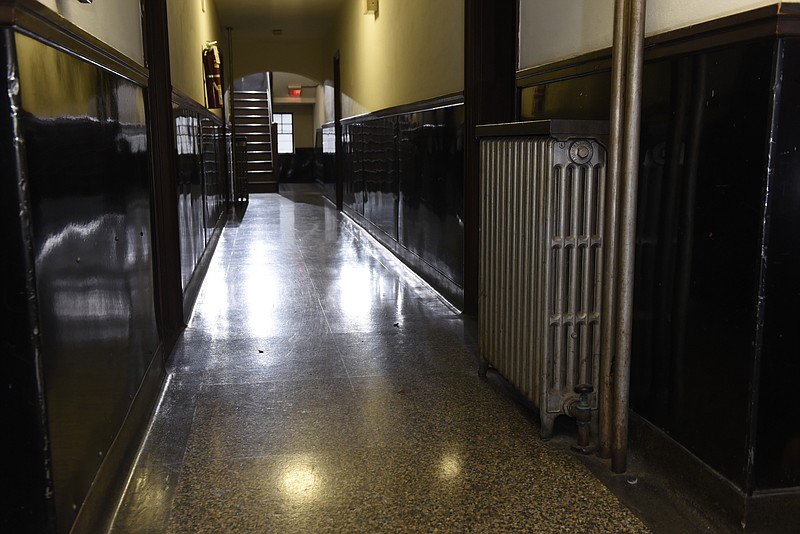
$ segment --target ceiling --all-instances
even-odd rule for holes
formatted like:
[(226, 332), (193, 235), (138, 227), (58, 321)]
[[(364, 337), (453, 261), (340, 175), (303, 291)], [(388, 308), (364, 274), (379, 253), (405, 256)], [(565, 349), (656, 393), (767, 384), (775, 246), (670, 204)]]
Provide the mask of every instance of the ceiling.
[[(222, 28), (232, 27), (235, 34), (261, 37), (271, 40), (283, 39), (287, 40), (321, 38), (327, 35), (334, 24), (339, 8), (344, 0), (216, 0), (215, 3)], [(273, 29), (282, 29), (282, 35), (278, 36), (273, 35)]]

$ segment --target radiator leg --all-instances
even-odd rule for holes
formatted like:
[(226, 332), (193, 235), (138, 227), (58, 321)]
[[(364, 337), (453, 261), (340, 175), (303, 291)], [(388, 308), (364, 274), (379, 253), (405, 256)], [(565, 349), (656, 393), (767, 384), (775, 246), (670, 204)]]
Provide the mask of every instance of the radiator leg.
[(482, 379), (486, 379), (487, 373), (492, 367), (491, 363), (485, 359), (481, 359), (478, 368), (478, 376)]
[(540, 414), (540, 424), (541, 422), (540, 436), (542, 440), (548, 440), (552, 437), (554, 426), (555, 418), (553, 415), (545, 414)]

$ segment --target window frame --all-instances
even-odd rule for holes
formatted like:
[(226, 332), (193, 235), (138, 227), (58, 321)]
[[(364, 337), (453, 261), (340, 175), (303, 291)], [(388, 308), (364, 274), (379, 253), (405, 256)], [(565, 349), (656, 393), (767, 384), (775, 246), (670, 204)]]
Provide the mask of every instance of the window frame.
[[(293, 112), (273, 112), (273, 122), (277, 124), (276, 131), (276, 154), (294, 154), (296, 148), (294, 138), (294, 121)], [(282, 145), (281, 140), (282, 136), (284, 140), (288, 137), (290, 141), (291, 147), (291, 151), (282, 151), (281, 148)], [(288, 124), (290, 128), (289, 132), (282, 131), (282, 127)], [(278, 121), (278, 117), (282, 118), (288, 116), (288, 122)]]

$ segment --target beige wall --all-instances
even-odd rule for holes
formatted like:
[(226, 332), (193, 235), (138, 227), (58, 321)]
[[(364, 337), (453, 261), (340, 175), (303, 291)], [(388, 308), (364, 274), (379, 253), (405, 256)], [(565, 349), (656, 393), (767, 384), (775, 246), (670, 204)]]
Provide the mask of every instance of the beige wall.
[(83, 4), (75, 0), (36, 0), (41, 4), (45, 5), (71, 22), (140, 64), (144, 65), (140, 4), (139, 0), (126, 0), (100, 1), (89, 4)]
[(314, 104), (276, 104), (273, 109), (274, 112), (293, 113), (293, 127), (295, 148), (314, 148)]
[(223, 55), (223, 67), (226, 60), (224, 56), (224, 35), (220, 27), (214, 0), (205, 0), (205, 13), (202, 9), (203, 2), (199, 0), (170, 0), (167, 2), (168, 12), (171, 73), (173, 87), (200, 104), (205, 105), (205, 88), (202, 55), (203, 48), (206, 42), (216, 40), (219, 48)]
[[(239, 37), (234, 28), (233, 35), (234, 59), (234, 77), (243, 77), (252, 73), (276, 71), (297, 73), (315, 80), (322, 80), (325, 72), (325, 62), (323, 40), (290, 40), (260, 39), (249, 37)], [(332, 63), (332, 54), (328, 60)]]
[[(343, 116), (347, 117), (463, 91), (464, 37), (464, 0), (386, 0), (380, 3), (379, 16), (365, 15), (363, 0), (346, 0), (342, 5), (337, 25), (329, 43), (326, 58), (332, 58), (336, 50), (340, 50), (343, 99)], [(332, 66), (326, 63), (326, 80), (332, 80)]]
[[(533, 67), (611, 46), (614, 2), (610, 0), (520, 0), (520, 47), (519, 68)], [(647, 2), (646, 35), (652, 35), (764, 6), (777, 4), (776, 0), (652, 0)]]
[(269, 36), (261, 39), (233, 34), (234, 56), (234, 76), (240, 77), (257, 72), (278, 71), (297, 73), (320, 82), (316, 96), (317, 103), (312, 114), (315, 127), (333, 119), (332, 97), (324, 86), (332, 84), (333, 73), (332, 64), (334, 54), (339, 49), (341, 58), (343, 118), (463, 91), (464, 37), (464, 0), (386, 0), (381, 3), (378, 18), (364, 14), (363, 0), (344, 0), (331, 35), (315, 40), (283, 40)]
[[(316, 88), (315, 95), (314, 118), (314, 130), (321, 129), (324, 124), (333, 120), (333, 110), (332, 99), (330, 106), (327, 105), (329, 96), (332, 98), (332, 90), (331, 86), (326, 84), (321, 84)], [(331, 111), (329, 117), (328, 110), (329, 108)]]

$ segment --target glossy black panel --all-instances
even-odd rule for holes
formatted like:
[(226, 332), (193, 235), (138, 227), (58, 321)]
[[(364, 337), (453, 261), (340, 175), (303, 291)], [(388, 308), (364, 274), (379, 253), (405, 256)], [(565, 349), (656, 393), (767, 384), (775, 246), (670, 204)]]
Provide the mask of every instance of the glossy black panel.
[[(756, 312), (764, 181), (766, 174), (773, 40), (762, 40), (697, 54), (647, 62), (644, 71), (637, 235), (631, 395), (632, 408), (663, 430), (714, 469), (743, 489), (746, 483), (750, 391), (755, 354)], [(530, 87), (521, 91), (522, 118), (608, 118), (609, 72), (599, 73)]]
[(315, 181), (316, 164), (318, 156), (316, 150), (312, 148), (295, 148), (295, 152), (290, 154), (282, 154), (279, 156), (280, 170), (280, 183), (311, 183)]
[(35, 270), (40, 322), (41, 348), (48, 411), (58, 531), (67, 531), (123, 421), (158, 344), (154, 305), (150, 222), (151, 218), (144, 92), (140, 86), (18, 34), (17, 43), (26, 155), (33, 218)]
[(204, 182), (201, 147), (202, 142), (199, 114), (192, 110), (174, 103), (173, 110), (175, 125), (178, 168), (178, 203), (180, 238), (181, 278), (182, 277), (184, 291), (205, 248), (206, 241), (205, 220), (205, 208), (203, 200)]
[(800, 330), (797, 323), (797, 316), (800, 309), (800, 249), (798, 238), (800, 231), (800, 40), (785, 40), (779, 60), (780, 97), (777, 108), (770, 185), (768, 254), (765, 295), (764, 342), (761, 363), (755, 466), (757, 490), (800, 485), (800, 395), (796, 392), (800, 373)]
[(342, 126), (342, 152), (343, 192), (343, 204), (363, 216), (364, 200), (363, 155), (364, 148), (363, 129), (359, 123), (349, 123)]
[(226, 172), (224, 165), (224, 154), (225, 148), (222, 124), (218, 119), (209, 113), (178, 103), (173, 103), (178, 159), (178, 195), (182, 281), (185, 289), (224, 211), (225, 202)]
[(210, 114), (200, 119), (201, 129), (204, 194), (206, 233), (206, 244), (210, 240), (211, 236), (223, 213), (225, 204), (225, 189), (227, 185), (225, 163), (225, 143), (222, 123)]
[(463, 287), (464, 213), (464, 154), (463, 137), (464, 111), (463, 104), (404, 115), (399, 118), (399, 150), (400, 200), (398, 229), (400, 243), (431, 265), (434, 269), (459, 286)]
[(592, 76), (566, 79), (553, 83), (547, 83), (523, 88), (520, 92), (520, 116), (526, 120), (543, 119), (577, 119), (608, 120), (610, 109), (610, 72), (605, 71)]
[[(648, 64), (645, 77), (637, 241), (634, 352), (632, 402), (635, 410), (668, 431), (676, 440), (741, 487), (745, 486), (751, 376), (754, 358), (755, 322), (765, 167), (765, 148), (768, 129), (772, 43), (765, 42)], [(711, 399), (724, 399), (725, 415), (720, 417), (719, 406)]]
[(398, 239), (397, 227), (398, 223), (399, 178), (397, 164), (397, 139), (398, 117), (387, 117), (370, 121), (360, 125), (363, 142), (362, 147), (362, 168), (364, 184), (364, 216), (394, 240)]
[(464, 249), (463, 211), (464, 203), (463, 125), (464, 121), (463, 104), (425, 110), (405, 112), (385, 117), (379, 116), (350, 120), (343, 124), (344, 204), (370, 223), (371, 230), (381, 232), (379, 238), (388, 240), (387, 245), (444, 294), (459, 304), (463, 297)]

